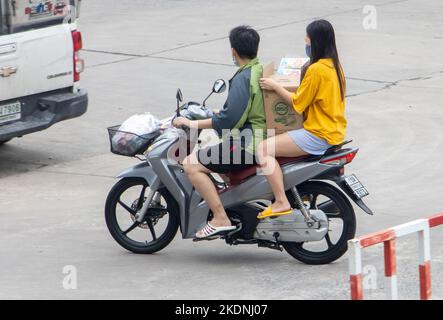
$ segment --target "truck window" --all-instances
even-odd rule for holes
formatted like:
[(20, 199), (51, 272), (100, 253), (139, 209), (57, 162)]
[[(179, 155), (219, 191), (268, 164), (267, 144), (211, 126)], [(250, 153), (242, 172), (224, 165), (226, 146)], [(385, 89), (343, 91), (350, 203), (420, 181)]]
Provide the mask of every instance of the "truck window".
[(68, 22), (77, 19), (80, 0), (0, 0), (0, 34), (9, 34), (41, 28)]

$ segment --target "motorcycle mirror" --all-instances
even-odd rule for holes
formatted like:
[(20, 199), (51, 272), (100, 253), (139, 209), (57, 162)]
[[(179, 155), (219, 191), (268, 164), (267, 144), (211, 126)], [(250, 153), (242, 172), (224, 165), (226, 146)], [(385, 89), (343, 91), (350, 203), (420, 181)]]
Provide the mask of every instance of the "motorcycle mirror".
[(176, 96), (176, 98), (178, 102), (182, 102), (183, 100), (183, 95), (181, 90), (180, 87), (177, 91)]
[(223, 79), (219, 79), (215, 81), (213, 88), (213, 93), (223, 93), (226, 89), (226, 84), (224, 80)]
[(180, 87), (177, 91), (176, 96), (177, 103), (176, 116), (179, 117), (180, 115), (180, 102), (184, 101), (183, 100), (183, 95), (181, 90)]
[(205, 106), (206, 102), (213, 93), (221, 93), (225, 91), (226, 89), (226, 84), (224, 80), (223, 79), (220, 79), (216, 80), (213, 86), (212, 91), (208, 96), (203, 102), (203, 106)]

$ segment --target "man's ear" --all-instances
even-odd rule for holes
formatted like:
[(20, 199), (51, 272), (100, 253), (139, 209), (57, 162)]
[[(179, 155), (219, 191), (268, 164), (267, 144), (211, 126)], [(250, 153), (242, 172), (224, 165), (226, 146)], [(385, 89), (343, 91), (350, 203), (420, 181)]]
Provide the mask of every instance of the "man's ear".
[(235, 48), (231, 48), (232, 52), (232, 56), (235, 58), (238, 58), (238, 56), (237, 52)]

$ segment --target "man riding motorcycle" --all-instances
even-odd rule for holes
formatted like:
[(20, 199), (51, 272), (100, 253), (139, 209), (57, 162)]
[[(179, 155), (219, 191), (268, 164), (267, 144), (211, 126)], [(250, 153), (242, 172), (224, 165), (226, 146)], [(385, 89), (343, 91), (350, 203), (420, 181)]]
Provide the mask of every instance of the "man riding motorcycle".
[(215, 186), (208, 173), (214, 172), (222, 174), (243, 169), (256, 163), (254, 154), (256, 146), (265, 138), (266, 130), (263, 96), (259, 84), (263, 69), (257, 58), (260, 36), (255, 30), (247, 26), (239, 26), (230, 31), (230, 41), (234, 64), (240, 68), (230, 81), (230, 87), (228, 97), (222, 110), (209, 119), (201, 120), (190, 120), (183, 117), (176, 118), (173, 123), (176, 127), (184, 126), (197, 129), (214, 129), (223, 140), (220, 144), (201, 150), (196, 154), (189, 155), (183, 161), (183, 167), (190, 181), (208, 204), (213, 214), (213, 219), (201, 230), (195, 236), (200, 239), (213, 237), (221, 233), (236, 229), (228, 218)]

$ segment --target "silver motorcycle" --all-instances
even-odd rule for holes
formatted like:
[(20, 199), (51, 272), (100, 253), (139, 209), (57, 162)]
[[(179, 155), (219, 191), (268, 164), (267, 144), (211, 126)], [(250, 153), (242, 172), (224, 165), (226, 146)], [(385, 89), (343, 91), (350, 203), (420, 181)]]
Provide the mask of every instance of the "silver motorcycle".
[[(236, 229), (206, 240), (222, 239), (229, 245), (254, 244), (263, 247), (287, 252), (296, 259), (307, 264), (328, 264), (340, 258), (347, 250), (347, 241), (355, 236), (356, 216), (350, 200), (371, 216), (372, 212), (361, 199), (369, 194), (355, 174), (345, 175), (345, 166), (352, 161), (358, 152), (358, 148), (343, 148), (348, 142), (330, 148), (323, 156), (308, 156), (278, 159), (284, 175), (284, 186), (293, 210), (292, 214), (274, 218), (257, 219), (257, 215), (273, 202), (273, 193), (265, 177), (256, 166), (227, 174), (230, 182), (226, 182), (215, 175), (210, 176), (217, 188), (226, 212)], [(142, 162), (118, 175), (118, 180), (107, 197), (105, 211), (106, 224), (112, 236), (123, 248), (138, 254), (151, 254), (162, 250), (174, 239), (179, 228), (183, 239), (193, 239), (199, 241), (194, 235), (211, 219), (212, 214), (208, 205), (190, 183), (179, 160), (174, 160), (186, 140), (185, 155), (189, 154), (194, 147), (187, 132), (168, 126), (162, 126), (146, 136), (141, 136), (138, 150), (129, 154), (112, 150), (119, 154), (137, 156)], [(189, 102), (180, 106), (183, 99), (180, 88), (177, 93), (177, 107), (176, 116), (184, 116), (193, 119), (209, 118), (213, 113), (204, 105), (212, 93), (221, 93), (227, 88), (224, 80), (216, 80), (211, 93), (203, 103)], [(110, 128), (111, 138), (119, 129)]]

